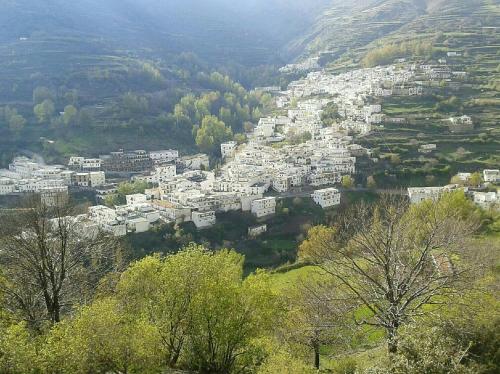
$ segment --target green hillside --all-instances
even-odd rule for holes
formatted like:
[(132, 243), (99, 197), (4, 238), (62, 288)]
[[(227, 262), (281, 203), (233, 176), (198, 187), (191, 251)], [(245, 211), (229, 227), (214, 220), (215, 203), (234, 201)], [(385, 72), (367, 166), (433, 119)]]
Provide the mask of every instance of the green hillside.
[[(479, 169), (497, 167), (500, 163), (500, 129), (498, 125), (500, 97), (499, 32), (500, 2), (496, 0), (453, 0), (445, 1), (433, 0), (390, 0), (386, 1), (355, 1), (347, 5), (336, 2), (330, 11), (325, 12), (306, 36), (289, 45), (290, 48), (303, 48), (304, 57), (327, 51), (325, 65), (333, 72), (344, 71), (348, 69), (390, 64), (402, 58), (408, 63), (438, 65), (443, 64), (454, 72), (466, 72), (466, 78), (457, 80), (436, 82), (423, 96), (411, 97), (395, 96), (378, 101), (383, 103), (383, 111), (389, 117), (404, 118), (404, 123), (387, 123), (362, 140), (363, 144), (373, 148), (378, 152), (383, 162), (379, 163), (376, 172), (377, 182), (382, 185), (421, 185), (447, 182), (450, 176), (459, 171), (475, 171)], [(475, 130), (460, 134), (451, 133), (448, 128), (448, 117), (466, 115), (473, 119)], [(423, 156), (417, 152), (419, 146), (428, 143), (438, 144), (435, 154)], [(395, 153), (403, 163), (392, 163), (388, 160)], [(448, 52), (456, 52), (457, 56), (448, 56)], [(387, 169), (392, 171), (388, 176)]]
[[(184, 125), (170, 116), (180, 99), (188, 94), (200, 95), (212, 90), (223, 94), (227, 92), (199, 76), (217, 71), (230, 76), (247, 87), (270, 84), (271, 79), (277, 80), (277, 67), (285, 62), (279, 52), (280, 46), (304, 30), (326, 0), (315, 0), (316, 7), (303, 7), (300, 1), (254, 1), (248, 4), (236, 4), (227, 0), (204, 1), (200, 0), (173, 1), (145, 0), (139, 2), (128, 0), (86, 0), (75, 3), (59, 0), (0, 0), (0, 164), (5, 165), (15, 153), (26, 149), (42, 153), (48, 160), (63, 161), (69, 155), (78, 153), (95, 155), (119, 148), (177, 148), (184, 152), (195, 152), (193, 129), (201, 120)], [(35, 106), (46, 99), (51, 101), (49, 117), (40, 122), (34, 112)], [(62, 113), (69, 104), (78, 111), (73, 119), (62, 126)], [(39, 103), (34, 96), (35, 91), (42, 89), (45, 93)], [(241, 96), (239, 105), (255, 107)], [(222, 103), (211, 108), (217, 116)], [(242, 127), (242, 121), (235, 126)]]

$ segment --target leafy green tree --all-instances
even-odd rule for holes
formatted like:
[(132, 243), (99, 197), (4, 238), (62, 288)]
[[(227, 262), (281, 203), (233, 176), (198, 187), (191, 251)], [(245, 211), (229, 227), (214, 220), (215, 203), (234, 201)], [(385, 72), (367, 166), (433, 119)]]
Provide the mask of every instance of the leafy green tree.
[(312, 374), (318, 372), (312, 367), (307, 365), (299, 359), (295, 357), (290, 353), (283, 349), (279, 347), (273, 347), (272, 353), (267, 357), (257, 371), (257, 374), (274, 374), (278, 373), (295, 374)]
[(172, 367), (181, 366), (204, 372), (232, 372), (251, 364), (264, 353), (263, 348), (253, 343), (255, 339), (265, 335), (272, 330), (272, 323), (277, 318), (276, 297), (269, 289), (269, 279), (267, 275), (260, 273), (243, 280), (243, 257), (233, 252), (225, 250), (213, 253), (200, 246), (191, 245), (177, 254), (161, 258), (157, 256), (146, 258), (132, 265), (123, 275), (117, 287), (117, 297), (123, 305), (126, 312), (138, 318), (143, 318), (156, 329), (161, 341), (160, 346), (161, 357), (165, 366)]
[(78, 103), (78, 91), (75, 89), (74, 89), (67, 91), (64, 95), (64, 100), (69, 104), (67, 105), (72, 105), (76, 106)]
[(78, 116), (77, 123), (80, 126), (87, 126), (93, 123), (94, 119), (90, 110), (85, 108), (83, 108), (78, 112)]
[(230, 108), (221, 107), (219, 113), (219, 119), (230, 127), (233, 127), (234, 125), (234, 119), (233, 114)]
[(224, 124), (226, 123), (219, 120), (214, 116), (207, 116), (203, 118), (201, 127), (198, 130), (196, 134), (196, 143), (201, 151), (212, 154), (216, 153), (219, 149), (221, 143), (232, 139), (232, 130)]
[(336, 103), (331, 103), (327, 104), (324, 110), (321, 115), (321, 119), (324, 125), (329, 126), (331, 126), (337, 120), (341, 118), (341, 117), (338, 111), (338, 107)]
[(156, 373), (160, 365), (156, 348), (159, 344), (159, 337), (153, 326), (141, 319), (133, 318), (120, 310), (119, 302), (111, 298), (94, 301), (91, 305), (83, 307), (73, 319), (65, 320), (54, 327), (48, 335), (47, 342), (42, 351), (43, 363), (42, 367), (48, 372), (73, 373), (113, 373), (117, 374), (126, 373)]
[(144, 193), (149, 186), (147, 182), (139, 181), (132, 182), (123, 182), (119, 184), (117, 190), (116, 194), (106, 196), (105, 201), (106, 206), (113, 206), (123, 204), (125, 204), (127, 195), (135, 194), (140, 193)]
[(24, 127), (26, 123), (26, 119), (21, 115), (20, 115), (16, 109), (8, 106), (0, 109), (0, 118), (2, 117), (9, 127), (10, 131), (15, 133), (19, 133)]
[(245, 132), (248, 133), (252, 132), (254, 127), (254, 126), (250, 121), (249, 123), (248, 121), (244, 123), (243, 127)]
[(36, 373), (38, 359), (36, 341), (31, 335), (25, 323), (14, 323), (0, 328), (0, 372), (8, 374), (21, 374)]
[(253, 110), (252, 116), (253, 120), (257, 121), (261, 118), (263, 117), (262, 111), (257, 107)]
[(34, 89), (33, 94), (33, 105), (36, 105), (41, 103), (45, 101), (46, 100), (54, 101), (54, 95), (52, 91), (48, 88), (43, 86), (39, 86)]
[(402, 164), (401, 163), (401, 157), (397, 154), (391, 154), (390, 159), (391, 164), (396, 165)]
[(77, 108), (72, 105), (68, 105), (64, 108), (63, 121), (65, 125), (70, 125), (75, 123), (78, 117), (78, 112)]
[(478, 172), (476, 172), (472, 174), (468, 180), (468, 184), (472, 187), (476, 187), (480, 186), (483, 181), (481, 174)]
[(198, 370), (202, 372), (215, 372), (224, 373), (237, 372), (243, 368), (250, 367), (263, 359), (266, 355), (265, 350), (256, 339), (260, 338), (271, 332), (278, 317), (278, 310), (273, 294), (270, 290), (269, 277), (263, 273), (252, 275), (242, 281), (242, 258), (229, 252), (229, 256), (225, 260), (226, 265), (216, 264), (210, 266), (212, 275), (203, 282), (200, 293), (193, 300), (193, 322), (189, 331), (190, 338), (187, 352), (192, 369)]
[(38, 104), (34, 107), (34, 113), (39, 123), (47, 123), (53, 115), (55, 111), (55, 107), (53, 102), (49, 99), (45, 99), (42, 103)]
[(342, 187), (346, 189), (350, 189), (354, 187), (354, 182), (351, 176), (347, 175), (343, 175), (341, 181)]
[(21, 132), (24, 127), (26, 123), (26, 120), (22, 115), (18, 114), (14, 114), (8, 119), (9, 128), (12, 132), (17, 133)]
[(234, 135), (234, 141), (235, 141), (239, 144), (244, 144), (247, 138), (244, 134), (240, 133), (238, 133)]
[(134, 264), (123, 274), (117, 287), (119, 299), (131, 314), (139, 316), (145, 316), (152, 325), (156, 328), (161, 339), (161, 354), (162, 360), (167, 367), (175, 367), (183, 351), (188, 335), (188, 327), (192, 320), (191, 312), (191, 301), (199, 291), (199, 283), (204, 274), (197, 272), (206, 262), (208, 253), (199, 247), (190, 246), (179, 254), (162, 259), (158, 256), (146, 258)]
[(149, 105), (148, 100), (144, 97), (139, 96), (128, 91), (122, 98), (122, 106), (126, 113), (131, 116), (134, 116), (146, 113), (149, 109)]

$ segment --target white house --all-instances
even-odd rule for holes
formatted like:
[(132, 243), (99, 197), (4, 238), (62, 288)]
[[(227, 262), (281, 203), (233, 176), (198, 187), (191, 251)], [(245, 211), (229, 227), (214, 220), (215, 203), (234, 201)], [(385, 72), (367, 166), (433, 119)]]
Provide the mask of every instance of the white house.
[(112, 234), (113, 236), (118, 237), (125, 236), (127, 232), (127, 227), (125, 223), (116, 221), (112, 221), (108, 223), (107, 223), (102, 226), (103, 230), (108, 232)]
[(130, 195), (126, 195), (126, 204), (129, 205), (133, 205), (147, 202), (147, 196), (144, 194), (134, 194)]
[(487, 169), (483, 170), (483, 178), (485, 182), (495, 183), (500, 182), (500, 170), (496, 169)]
[(328, 188), (326, 189), (316, 190), (311, 196), (315, 203), (320, 205), (323, 209), (338, 205), (340, 204), (341, 195), (340, 191), (335, 188)]
[(14, 193), (16, 191), (16, 187), (14, 181), (9, 178), (0, 178), (0, 195), (6, 195)]
[(67, 203), (68, 199), (69, 199), (68, 188), (67, 186), (59, 186), (57, 187), (52, 187), (42, 188), (40, 191), (40, 196), (41, 202), (47, 206), (55, 206)]
[(158, 221), (159, 219), (160, 221), (160, 212), (152, 207), (151, 205), (147, 205), (139, 207), (137, 211), (140, 216), (146, 218), (150, 224)]
[(275, 214), (276, 210), (276, 197), (268, 197), (266, 198), (259, 199), (252, 201), (251, 206), (251, 211), (255, 216), (259, 218)]
[(464, 132), (472, 130), (474, 126), (471, 116), (464, 115), (460, 117), (451, 117), (449, 120), (449, 128), (451, 132)]
[(174, 150), (170, 149), (171, 150), (165, 150), (153, 151), (149, 152), (149, 156), (153, 161), (156, 164), (158, 164), (170, 162), (175, 160), (179, 157), (179, 153), (178, 150)]
[(336, 172), (320, 172), (322, 173), (315, 172), (309, 176), (309, 182), (311, 186), (315, 186), (316, 187), (320, 186), (331, 185), (340, 182), (341, 178), (341, 174)]
[(174, 165), (164, 165), (160, 166), (156, 166), (154, 171), (155, 179), (156, 179), (155, 183), (160, 183), (165, 181), (170, 180), (176, 176), (176, 166)]
[(192, 215), (191, 208), (185, 207), (178, 204), (174, 204), (166, 200), (156, 200), (151, 203), (154, 208), (158, 210), (160, 214), (163, 219), (179, 223), (190, 221)]
[(455, 185), (449, 185), (442, 187), (414, 187), (408, 188), (408, 193), (410, 200), (412, 204), (416, 203), (420, 203), (421, 201), (428, 200), (433, 200), (435, 201), (439, 199), (443, 193), (452, 191), (458, 187)]
[(292, 184), (292, 177), (286, 174), (282, 173), (280, 173), (274, 178), (273, 179), (272, 184), (272, 188), (276, 191), (281, 193), (287, 191), (291, 188)]
[(438, 148), (436, 144), (425, 144), (420, 146), (418, 151), (425, 154), (430, 153)]
[(242, 194), (239, 196), (241, 203), (241, 207), (242, 211), (247, 212), (252, 210), (252, 203), (256, 200), (262, 199), (262, 194), (258, 195), (250, 195)]
[(192, 214), (192, 220), (196, 227), (200, 229), (207, 228), (214, 225), (216, 222), (216, 218), (215, 211), (201, 212), (197, 211), (193, 211)]
[(139, 216), (133, 216), (128, 218), (126, 222), (128, 231), (129, 231), (137, 233), (147, 232), (148, 231), (150, 227), (150, 223), (147, 218)]
[(249, 227), (248, 230), (248, 236), (251, 238), (255, 238), (261, 235), (266, 232), (267, 232), (267, 225), (265, 224), (261, 225), (260, 225)]
[(500, 195), (496, 192), (478, 192), (474, 191), (473, 194), (474, 203), (475, 203), (485, 209), (489, 208), (496, 204), (496, 205), (500, 204)]
[(71, 157), (70, 158), (68, 163), (68, 167), (73, 170), (81, 171), (85, 172), (94, 171), (100, 171), (102, 164), (102, 160), (98, 158)]
[(260, 136), (266, 138), (270, 137), (274, 134), (276, 126), (276, 122), (275, 118), (267, 117), (260, 119), (258, 124), (254, 131), (254, 133), (258, 136)]
[(104, 172), (100, 171), (93, 171), (95, 172), (90, 172), (89, 175), (90, 186), (93, 187), (98, 187), (103, 185), (106, 183), (105, 174)]
[(231, 142), (226, 142), (221, 144), (221, 154), (223, 159), (233, 157), (237, 146), (237, 143), (234, 141), (229, 141)]
[(94, 172), (76, 172), (71, 175), (71, 183), (76, 186), (85, 187), (98, 187), (106, 184), (105, 173), (101, 171), (96, 171)]

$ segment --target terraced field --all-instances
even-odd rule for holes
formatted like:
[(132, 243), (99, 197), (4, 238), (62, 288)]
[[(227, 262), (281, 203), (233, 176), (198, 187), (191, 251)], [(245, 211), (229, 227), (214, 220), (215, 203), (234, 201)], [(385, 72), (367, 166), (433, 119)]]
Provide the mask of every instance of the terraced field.
[[(334, 72), (362, 67), (364, 57), (371, 51), (384, 46), (423, 41), (430, 43), (432, 48), (431, 55), (420, 55), (409, 53), (395, 57), (405, 58), (408, 63), (438, 64), (438, 59), (444, 59), (453, 72), (463, 71), (468, 74), (464, 80), (452, 83), (443, 82), (422, 97), (404, 97), (396, 96), (382, 100), (383, 112), (389, 117), (405, 118), (405, 124), (385, 123), (383, 127), (360, 141), (379, 152), (381, 161), (374, 167), (379, 183), (407, 185), (411, 183), (423, 185), (444, 183), (457, 171), (475, 171), (479, 169), (499, 167), (500, 163), (500, 30), (498, 22), (500, 18), (500, 2), (496, 0), (456, 0), (440, 1), (416, 0), (411, 1), (385, 1), (353, 2), (351, 8), (343, 10), (343, 14), (350, 13), (348, 17), (340, 15), (341, 4), (336, 4), (329, 13), (325, 13), (311, 33), (311, 37), (297, 42), (306, 44), (306, 54), (312, 54), (324, 50), (332, 51), (334, 57), (327, 67)], [(452, 116), (460, 116), (465, 114), (473, 118), (475, 130), (462, 134), (454, 134), (449, 131), (446, 121)], [(438, 149), (434, 154), (424, 155), (417, 152), (419, 145), (435, 143)], [(455, 107), (440, 109), (439, 104), (455, 96), (459, 104)], [(389, 162), (389, 156), (398, 154), (402, 162), (396, 164)], [(458, 52), (458, 56), (448, 57), (447, 52)], [(399, 24), (392, 23), (392, 19), (397, 19)], [(436, 178), (424, 178), (431, 175)]]

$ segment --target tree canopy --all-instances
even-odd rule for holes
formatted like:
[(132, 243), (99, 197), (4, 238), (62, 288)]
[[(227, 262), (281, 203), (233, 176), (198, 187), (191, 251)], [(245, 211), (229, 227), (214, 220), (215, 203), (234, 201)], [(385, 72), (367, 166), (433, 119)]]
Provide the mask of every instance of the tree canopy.
[(197, 131), (196, 136), (196, 143), (202, 152), (213, 154), (217, 153), (220, 148), (220, 144), (224, 142), (232, 139), (232, 130), (224, 124), (226, 123), (219, 120), (214, 116), (210, 115), (204, 117), (202, 121), (201, 126)]

